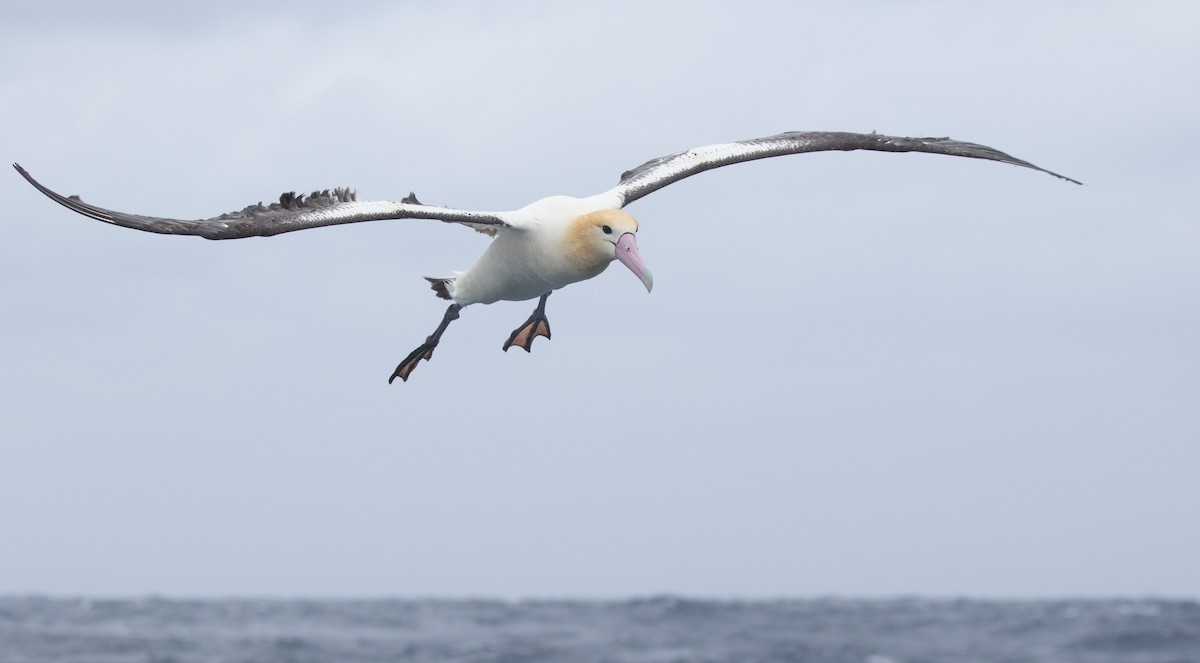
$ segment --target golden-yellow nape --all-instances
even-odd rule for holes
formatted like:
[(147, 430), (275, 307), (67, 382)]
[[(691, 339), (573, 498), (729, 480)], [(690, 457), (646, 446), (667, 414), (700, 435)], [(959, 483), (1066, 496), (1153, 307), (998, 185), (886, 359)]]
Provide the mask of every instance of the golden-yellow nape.
[(636, 219), (624, 211), (612, 209), (605, 209), (588, 213), (574, 218), (569, 224), (563, 237), (563, 251), (568, 261), (588, 279), (601, 273), (616, 256), (615, 244), (622, 235), (629, 233), (636, 233), (638, 226)]
[(607, 225), (613, 230), (613, 234), (618, 236), (626, 232), (637, 232), (639, 226), (637, 219), (623, 210), (615, 209), (602, 209), (578, 217), (576, 222), (594, 227), (602, 228)]

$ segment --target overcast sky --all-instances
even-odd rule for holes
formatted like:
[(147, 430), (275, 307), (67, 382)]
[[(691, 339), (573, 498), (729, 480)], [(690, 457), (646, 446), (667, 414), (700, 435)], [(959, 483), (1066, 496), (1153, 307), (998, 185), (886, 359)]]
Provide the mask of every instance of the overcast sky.
[(916, 154), (824, 153), (755, 162), (692, 177), (633, 204), (642, 254), (656, 276), (652, 295), (621, 266), (549, 298), (553, 340), (538, 339), (531, 353), (499, 350), (534, 302), (470, 306), (408, 383), (386, 384), (394, 366), (430, 333), (445, 309), (422, 278), (468, 268), (489, 239), (463, 228), (419, 220), (346, 226), (230, 243), (162, 236), (105, 226), (53, 205), (12, 172), (0, 176), (4, 235), (0, 256), (0, 593), (336, 596), (628, 596), (665, 592), (705, 596), (1062, 596), (1135, 595), (1200, 596), (1200, 230), (1195, 209), (1200, 147), (1199, 6), (1194, 3), (395, 3), (81, 3), (4, 1), (0, 31), (0, 154), (61, 192), (122, 211), (196, 219), (293, 191), (352, 185), (364, 199), (397, 199), (414, 190), (423, 202), (486, 210), (512, 209), (549, 194), (596, 194), (643, 160), (696, 146), (809, 128), (943, 137), (982, 142), (1085, 182), (1084, 188), (1003, 164)]

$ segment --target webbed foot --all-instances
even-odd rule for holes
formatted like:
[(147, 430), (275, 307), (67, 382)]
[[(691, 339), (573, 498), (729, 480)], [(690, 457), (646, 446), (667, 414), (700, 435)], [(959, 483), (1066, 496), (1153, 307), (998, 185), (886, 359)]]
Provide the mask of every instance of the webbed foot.
[(427, 342), (419, 347), (407, 356), (397, 367), (388, 381), (390, 385), (398, 376), (403, 381), (407, 381), (408, 377), (422, 359), (427, 361), (431, 359), (432, 355), (437, 343), (431, 343)]
[(428, 337), (424, 343), (406, 357), (397, 367), (388, 381), (390, 385), (397, 377), (406, 382), (409, 376), (421, 360), (430, 360), (433, 353), (450, 322), (458, 318), (462, 305), (455, 303), (448, 307), (441, 322), (433, 334)]
[(503, 346), (504, 351), (515, 345), (524, 349), (527, 353), (531, 351), (531, 347), (534, 339), (539, 336), (545, 337), (549, 340), (551, 336), (548, 320), (544, 311), (549, 292), (540, 298), (538, 306), (530, 317), (518, 328), (514, 330)]

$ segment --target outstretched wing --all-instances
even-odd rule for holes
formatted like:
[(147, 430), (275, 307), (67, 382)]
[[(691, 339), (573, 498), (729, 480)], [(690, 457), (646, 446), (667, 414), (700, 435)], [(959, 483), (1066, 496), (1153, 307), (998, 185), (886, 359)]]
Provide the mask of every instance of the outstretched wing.
[(98, 207), (84, 202), (77, 196), (63, 196), (42, 185), (18, 164), (13, 164), (17, 171), (36, 188), (48, 197), (71, 210), (100, 221), (154, 233), (200, 236), (209, 239), (232, 239), (256, 236), (267, 236), (318, 227), (369, 221), (410, 218), (431, 219), (462, 224), (493, 236), (499, 228), (510, 227), (497, 213), (467, 211), (420, 204), (412, 194), (401, 202), (381, 201), (358, 201), (355, 192), (343, 188), (314, 192), (308, 196), (284, 193), (277, 203), (253, 205), (209, 219), (185, 220), (123, 213)]
[(623, 206), (681, 179), (715, 168), (757, 159), (819, 151), (870, 150), (896, 152), (924, 152), (997, 161), (1038, 170), (1077, 184), (1081, 183), (987, 146), (944, 138), (913, 138), (844, 132), (787, 132), (767, 137), (701, 147), (651, 160), (623, 174), (618, 185), (601, 195), (605, 197), (617, 197)]

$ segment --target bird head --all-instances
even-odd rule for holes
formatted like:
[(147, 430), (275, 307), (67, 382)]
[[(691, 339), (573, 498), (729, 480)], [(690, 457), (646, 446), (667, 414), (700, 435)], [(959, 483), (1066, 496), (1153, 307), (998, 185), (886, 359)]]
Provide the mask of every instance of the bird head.
[(614, 259), (619, 261), (641, 280), (648, 292), (652, 290), (653, 282), (652, 274), (643, 261), (638, 251), (636, 236), (639, 227), (636, 218), (621, 210), (605, 209), (580, 216), (575, 219), (567, 235), (567, 252), (571, 259), (592, 275), (600, 273)]

